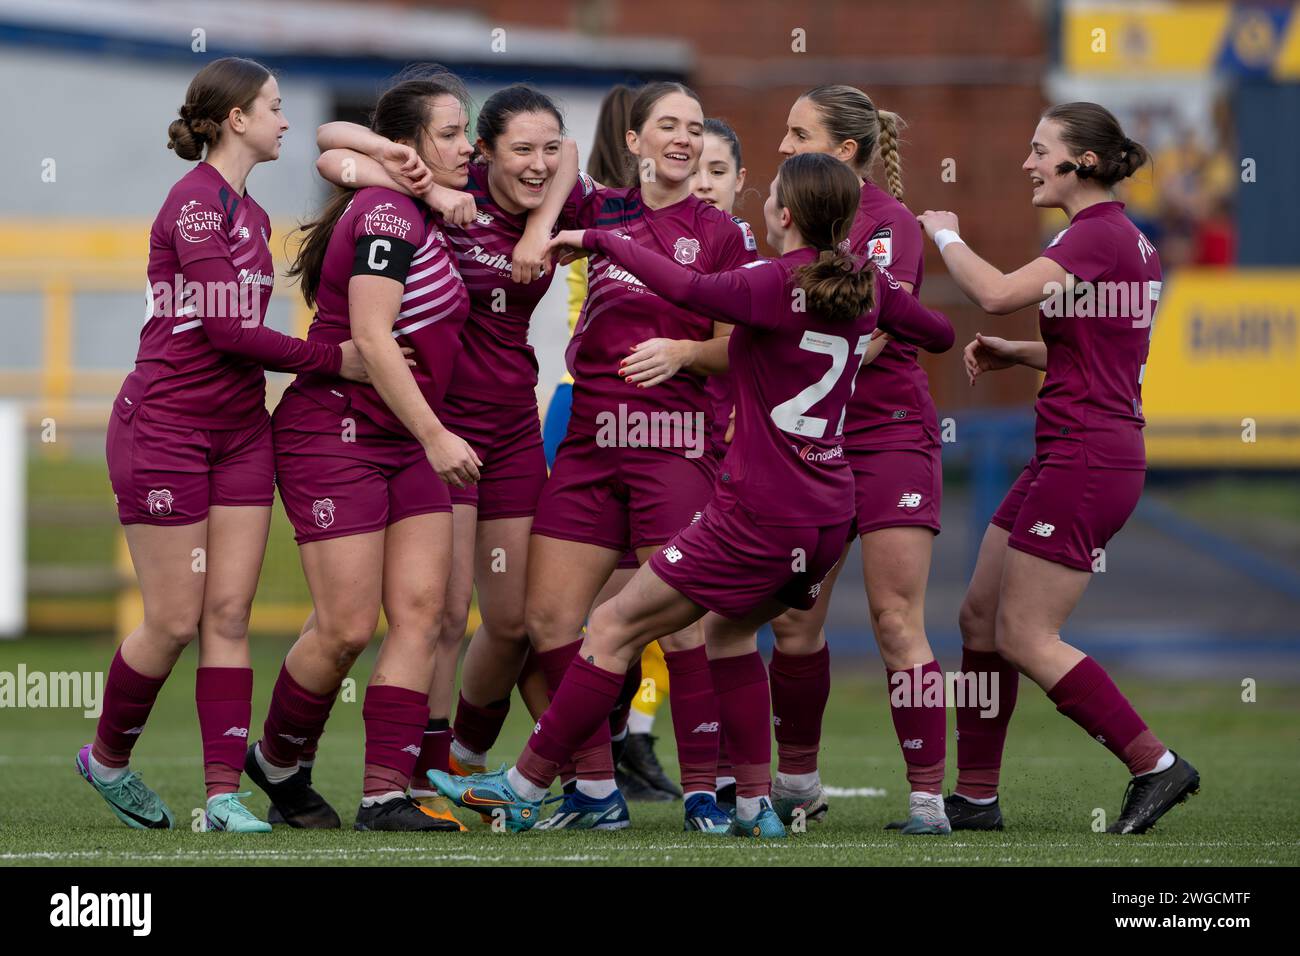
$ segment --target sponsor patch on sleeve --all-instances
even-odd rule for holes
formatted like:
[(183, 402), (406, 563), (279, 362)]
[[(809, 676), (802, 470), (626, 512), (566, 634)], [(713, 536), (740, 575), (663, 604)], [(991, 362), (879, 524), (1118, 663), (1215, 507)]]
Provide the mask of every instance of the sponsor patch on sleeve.
[(733, 217), (733, 222), (737, 224), (742, 233), (745, 249), (752, 252), (757, 250), (757, 245), (754, 233), (748, 222), (738, 217)]
[(892, 227), (883, 227), (871, 235), (867, 245), (867, 255), (876, 266), (887, 267), (892, 264), (893, 249), (892, 244)]
[(582, 188), (582, 195), (585, 197), (590, 195), (596, 190), (595, 182), (586, 172), (579, 171), (578, 181)]
[(212, 234), (224, 229), (225, 219), (224, 214), (207, 203), (192, 199), (185, 203), (178, 212), (176, 224), (180, 238), (189, 243), (199, 243), (204, 241)]
[(375, 206), (363, 215), (363, 231), (368, 235), (389, 237), (399, 240), (408, 241), (416, 224), (393, 202), (384, 202)]

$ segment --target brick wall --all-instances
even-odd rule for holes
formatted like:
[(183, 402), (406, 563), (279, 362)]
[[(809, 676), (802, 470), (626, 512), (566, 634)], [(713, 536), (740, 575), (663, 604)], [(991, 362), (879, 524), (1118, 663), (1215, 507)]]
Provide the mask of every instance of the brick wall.
[[(741, 3), (700, 0), (493, 0), (410, 3), (406, 5), (472, 10), (495, 24), (571, 29), (595, 35), (654, 36), (689, 41), (696, 54), (696, 67), (690, 81), (705, 103), (706, 114), (728, 118), (741, 137), (750, 185), (756, 188), (738, 213), (754, 220), (761, 218), (761, 198), (779, 162), (777, 149), (789, 107), (801, 92), (820, 82), (844, 82), (864, 88), (880, 107), (898, 112), (910, 125), (903, 135), (905, 202), (917, 213), (928, 208), (950, 209), (960, 214), (963, 235), (983, 256), (1006, 271), (1026, 263), (1041, 249), (1038, 217), (1030, 205), (1027, 179), (1019, 168), (1044, 101), (1041, 84), (1047, 64), (1049, 30), (1046, 0), (919, 0), (891, 3), (844, 0), (751, 0)], [(1033, 310), (1007, 317), (988, 317), (968, 303), (947, 277), (933, 246), (928, 248), (923, 299), (949, 313), (958, 331), (957, 346), (947, 355), (925, 361), (939, 409), (1026, 403), (1037, 387), (1036, 376), (1023, 369), (989, 377), (971, 390), (960, 366), (959, 351), (977, 330), (1026, 339), (1035, 335)], [(955, 160), (956, 182), (941, 181), (944, 159)], [(791, 51), (795, 29), (804, 30), (805, 53)]]

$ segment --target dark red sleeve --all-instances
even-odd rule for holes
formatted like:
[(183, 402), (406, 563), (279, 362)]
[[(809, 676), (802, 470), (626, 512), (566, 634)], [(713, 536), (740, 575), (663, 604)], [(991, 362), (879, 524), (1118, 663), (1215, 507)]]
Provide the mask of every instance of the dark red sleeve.
[[(336, 376), (341, 366), (342, 354), (339, 346), (297, 339), (262, 325), (260, 312), (246, 307), (228, 308), (233, 300), (224, 293), (205, 294), (204, 301), (195, 301), (205, 335), (215, 349), (251, 360), (271, 370), (290, 372), (313, 372)], [(205, 290), (234, 290), (237, 296), (241, 288), (234, 266), (227, 258), (207, 258), (192, 262), (182, 269), (186, 285), (197, 283)]]
[(1095, 220), (1085, 220), (1073, 224), (1059, 234), (1041, 255), (1058, 263), (1070, 274), (1084, 281), (1095, 281), (1110, 272), (1114, 265), (1116, 254), (1115, 237), (1105, 223)]
[(909, 294), (887, 270), (877, 267), (876, 295), (877, 299), (877, 325), (895, 339), (924, 349), (929, 352), (940, 353), (947, 351), (954, 343), (955, 333), (951, 323), (946, 316), (921, 304), (913, 295)]
[(589, 229), (584, 232), (584, 246), (601, 252), (633, 274), (654, 292), (670, 302), (697, 314), (722, 322), (762, 328), (774, 328), (787, 312), (783, 298), (785, 272), (772, 260), (759, 260), (737, 269), (711, 274), (702, 274), (683, 267), (668, 257), (639, 245), (624, 234), (612, 231)]

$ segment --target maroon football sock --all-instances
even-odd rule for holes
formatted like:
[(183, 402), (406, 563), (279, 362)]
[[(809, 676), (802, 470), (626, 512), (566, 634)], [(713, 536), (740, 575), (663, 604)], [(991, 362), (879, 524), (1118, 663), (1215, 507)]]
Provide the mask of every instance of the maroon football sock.
[(301, 757), (304, 746), (320, 737), (337, 693), (322, 695), (306, 690), (289, 673), (286, 662), (281, 668), (272, 696), (259, 747), (263, 758), (271, 764), (282, 767), (293, 767)]
[[(902, 671), (887, 670), (887, 679), (890, 692), (891, 715), (905, 763), (908, 782), (913, 792), (941, 794), (944, 774), (946, 745), (946, 715), (944, 702), (943, 673), (935, 659), (925, 664)], [(937, 695), (931, 684), (937, 680)], [(895, 675), (901, 675), (896, 683)]]
[(677, 747), (681, 785), (685, 793), (714, 791), (717, 777), (720, 716), (718, 700), (715, 696), (706, 648), (702, 646), (690, 650), (665, 652), (664, 657), (672, 690), (670, 704)]
[(509, 698), (481, 706), (470, 703), (462, 692), (459, 697), (455, 720), (453, 738), (468, 750), (478, 753), (487, 754), (496, 742), (509, 712), (510, 704)]
[(110, 665), (103, 695), (103, 709), (98, 722), (92, 752), (94, 759), (105, 766), (120, 768), (128, 765), (132, 749), (142, 731), (167, 676), (152, 678), (137, 672), (125, 662), (119, 647)]
[(743, 655), (709, 660), (712, 683), (717, 699), (732, 766), (729, 774), (736, 778), (737, 797), (761, 797), (770, 795), (771, 761), (771, 709), (768, 676), (760, 654), (756, 651)]
[[(997, 797), (1003, 751), (1010, 720), (1016, 705), (1020, 675), (1016, 669), (996, 652), (983, 652), (964, 647), (961, 665), (963, 675), (975, 675), (976, 684), (982, 681), (997, 696), (997, 714), (985, 717), (977, 694), (964, 694), (964, 699), (954, 701), (957, 736), (957, 760), (958, 768), (956, 793), (979, 800)], [(991, 685), (996, 674), (996, 689)]]
[(616, 737), (623, 733), (626, 729), (632, 701), (640, 687), (642, 676), (641, 664), (639, 657), (627, 672), (622, 691), (610, 716), (610, 731), (611, 737)]
[(1090, 657), (1085, 657), (1060, 679), (1047, 693), (1060, 712), (1071, 719), (1125, 763), (1134, 775), (1150, 772), (1166, 749), (1148, 729), (1144, 722), (1104, 670)]
[(601, 732), (608, 734), (608, 716), (621, 692), (625, 675), (605, 670), (581, 659), (574, 659), (564, 679), (553, 695), (551, 705), (538, 722), (516, 765), (517, 772), (539, 787), (548, 788), (564, 763), (581, 748), (590, 745), (593, 738)]
[(445, 773), (450, 771), (449, 759), (452, 734), (446, 719), (431, 719), (427, 721), (422, 737), (420, 753), (411, 776), (409, 785), (411, 789), (429, 790), (431, 785), (426, 773), (431, 770), (437, 770)]
[(831, 682), (828, 644), (810, 655), (791, 655), (774, 648), (770, 669), (771, 700), (778, 751), (778, 772), (792, 775), (816, 772), (823, 716), (829, 698)]
[(253, 670), (246, 667), (199, 667), (196, 671), (196, 701), (203, 748), (205, 783), (208, 798), (224, 793), (238, 792), (245, 757), (251, 714), (253, 683)]
[(423, 733), (429, 721), (428, 693), (394, 686), (372, 684), (367, 688), (362, 710), (365, 733), (365, 759), (363, 795), (372, 797), (406, 789), (420, 754)]

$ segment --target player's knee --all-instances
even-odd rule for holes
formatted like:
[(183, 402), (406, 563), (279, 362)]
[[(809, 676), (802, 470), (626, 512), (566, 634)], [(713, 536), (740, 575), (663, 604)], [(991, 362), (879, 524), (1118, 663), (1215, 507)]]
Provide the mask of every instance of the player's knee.
[(209, 603), (204, 608), (202, 625), (205, 634), (222, 640), (235, 641), (246, 641), (252, 605), (245, 599), (234, 597), (223, 597)]
[(439, 625), (439, 644), (444, 648), (450, 645), (458, 646), (465, 639), (468, 623), (468, 608), (455, 607), (448, 605), (443, 611)]
[(524, 617), (527, 632), (535, 646), (545, 650), (569, 643), (577, 637), (581, 624), (581, 620), (575, 625), (569, 613), (547, 601), (529, 602)]
[(338, 615), (318, 615), (317, 625), (315, 633), (324, 646), (325, 657), (335, 661), (345, 670), (359, 657), (369, 645), (374, 635), (377, 618), (373, 615), (355, 612)]
[(503, 641), (515, 644), (525, 641), (529, 632), (523, 608), (511, 609), (498, 608), (491, 611), (485, 609), (483, 615), (483, 626), (485, 633), (489, 634), (494, 641)]
[(983, 650), (991, 649), (995, 641), (996, 616), (993, 608), (968, 593), (959, 612), (959, 629), (965, 646)]
[(618, 611), (615, 606), (617, 602), (611, 601), (601, 605), (592, 612), (588, 625), (586, 639), (598, 653), (613, 654), (626, 645), (631, 636), (628, 623)]
[(781, 653), (796, 656), (803, 656), (817, 651), (821, 638), (820, 627), (805, 614), (792, 611), (775, 618), (771, 623), (775, 640), (775, 646)]
[(154, 612), (146, 617), (146, 628), (155, 642), (176, 652), (181, 651), (199, 635), (199, 622), (195, 615), (187, 611), (177, 610)]
[(876, 638), (883, 657), (887, 661), (910, 656), (908, 652), (920, 629), (914, 625), (910, 609), (906, 607), (887, 607), (873, 614), (873, 622)]

